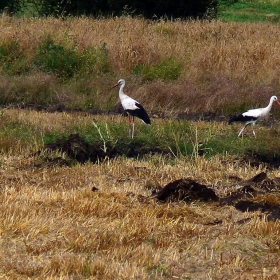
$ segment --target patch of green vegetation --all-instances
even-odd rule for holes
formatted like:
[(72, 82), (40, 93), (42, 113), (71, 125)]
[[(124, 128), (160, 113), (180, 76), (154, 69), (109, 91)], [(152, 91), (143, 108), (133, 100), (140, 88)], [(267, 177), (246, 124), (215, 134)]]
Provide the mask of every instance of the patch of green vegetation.
[[(44, 134), (41, 130), (18, 120), (10, 120), (3, 111), (0, 116), (2, 125), (3, 126), (0, 133), (1, 147), (3, 151), (15, 152), (21, 147), (31, 147), (36, 149), (36, 145), (41, 145), (38, 149), (42, 149), (42, 145), (53, 144), (59, 139), (58, 150), (63, 146), (67, 150), (77, 150), (81, 151), (89, 157), (93, 150), (93, 146), (97, 149), (96, 153), (101, 152), (103, 156), (107, 154), (111, 156), (141, 157), (153, 154), (161, 154), (171, 159), (179, 157), (187, 157), (195, 159), (201, 156), (208, 158), (218, 155), (222, 156), (229, 155), (240, 157), (248, 156), (252, 158), (263, 160), (265, 162), (279, 162), (280, 153), (279, 131), (275, 128), (266, 128), (259, 125), (255, 128), (257, 138), (253, 137), (250, 125), (245, 131), (244, 137), (237, 138), (238, 132), (242, 126), (236, 124), (231, 126), (219, 123), (211, 122), (207, 123), (193, 122), (185, 120), (167, 120), (160, 125), (155, 124), (149, 125), (144, 125), (138, 120), (135, 121), (135, 139), (129, 137), (127, 121), (121, 123), (98, 121), (94, 121), (92, 124), (84, 126), (74, 126), (70, 124), (67, 128), (64, 128), (65, 132), (55, 131)], [(68, 138), (72, 135), (77, 135), (76, 140), (72, 143)], [(64, 146), (63, 141), (68, 142)]]
[[(277, 131), (265, 131), (263, 127), (261, 134), (256, 127), (257, 138), (253, 137), (250, 126), (245, 131), (245, 136), (240, 138), (236, 137), (241, 126), (224, 126), (223, 129), (216, 129), (217, 124), (209, 122), (209, 125), (201, 127), (198, 123), (186, 121), (173, 121), (169, 120), (160, 126), (153, 126), (142, 125), (136, 120), (135, 138), (131, 139), (128, 134), (128, 128), (126, 124), (109, 123), (95, 122), (91, 125), (82, 129), (77, 128), (73, 130), (80, 135), (87, 143), (97, 146), (104, 152), (111, 152), (114, 148), (115, 154), (136, 157), (151, 154), (159, 153), (174, 158), (183, 156), (184, 157), (195, 158), (202, 156), (208, 158), (218, 155), (224, 156), (231, 155), (240, 157), (245, 156), (258, 156), (263, 158), (268, 161), (272, 161), (279, 156), (275, 151), (280, 148), (279, 139)], [(44, 138), (45, 143), (54, 143), (56, 139), (67, 139), (68, 136), (54, 133)]]
[(183, 64), (177, 61), (173, 58), (171, 57), (161, 61), (158, 63), (151, 64), (147, 65), (137, 65), (133, 71), (133, 74), (137, 76), (141, 76), (144, 80), (146, 80), (150, 81), (158, 79), (167, 80), (177, 80), (180, 76), (182, 72), (183, 68)]
[(79, 53), (80, 59), (80, 66), (77, 73), (78, 77), (88, 75), (97, 75), (111, 72), (111, 67), (109, 59), (109, 52), (106, 47), (106, 43), (104, 43), (101, 48), (90, 47), (86, 49), (80, 55)]
[(79, 77), (92, 74), (96, 75), (109, 72), (111, 68), (108, 57), (108, 51), (105, 44), (99, 49), (92, 47), (90, 47), (81, 52), (79, 52), (74, 48), (69, 49), (60, 44), (56, 44), (51, 36), (46, 36), (38, 47), (38, 51), (34, 59), (34, 63), (41, 71), (49, 73), (53, 73), (61, 78), (71, 78), (75, 76)]
[(221, 1), (220, 6), (219, 18), (227, 22), (233, 21), (238, 22), (271, 22), (276, 23), (280, 22), (280, 5), (279, 1), (260, 1), (256, 0), (254, 1), (231, 1), (234, 3), (223, 3), (226, 1)]
[(50, 72), (54, 73), (60, 77), (73, 77), (75, 73), (78, 70), (80, 61), (78, 55), (74, 49), (67, 49), (61, 45), (55, 44), (53, 39), (49, 36), (44, 38), (44, 39), (38, 47), (38, 53), (34, 58), (34, 62), (36, 66), (44, 72)]
[(5, 41), (0, 44), (0, 66), (4, 72), (5, 73), (9, 75), (19, 75), (28, 72), (30, 68), (29, 64), (25, 56), (22, 52), (18, 40), (7, 40), (9, 41)]
[(51, 144), (55, 142), (56, 140), (61, 139), (65, 139), (68, 137), (65, 135), (61, 135), (58, 131), (54, 131), (51, 133), (49, 133), (43, 136), (43, 142), (46, 143)]
[(155, 275), (159, 274), (162, 275), (169, 276), (169, 275), (166, 268), (160, 263), (156, 264), (151, 264), (147, 265), (147, 269), (149, 273), (149, 274), (153, 275), (151, 274), (157, 274)]
[(32, 146), (34, 148), (42, 143), (42, 139), (40, 133), (36, 133), (31, 127), (19, 121), (10, 119), (5, 116), (5, 113), (2, 113), (0, 116), (2, 126), (0, 132), (0, 148), (1, 152), (17, 153), (20, 151)]

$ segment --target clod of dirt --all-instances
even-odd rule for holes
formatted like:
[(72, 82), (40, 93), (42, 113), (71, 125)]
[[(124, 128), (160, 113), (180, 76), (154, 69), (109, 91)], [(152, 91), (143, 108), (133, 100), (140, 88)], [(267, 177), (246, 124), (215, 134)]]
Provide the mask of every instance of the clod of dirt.
[(138, 157), (143, 156), (147, 154), (154, 154), (158, 153), (161, 154), (170, 155), (170, 151), (168, 151), (156, 148), (142, 147), (141, 144), (133, 142), (132, 143), (124, 144), (118, 143), (119, 145), (112, 146), (110, 143), (106, 143), (106, 150), (104, 150), (103, 142), (97, 143), (93, 145), (87, 142), (78, 134), (72, 134), (66, 139), (58, 139), (53, 143), (49, 144), (45, 144), (45, 149), (53, 151), (57, 150), (66, 154), (70, 158), (80, 163), (84, 163), (88, 161), (95, 163), (99, 161), (102, 161), (106, 158), (114, 158), (123, 155), (127, 157)]
[(235, 204), (235, 208), (243, 212), (250, 211), (261, 211), (262, 213), (266, 213), (267, 215), (268, 220), (273, 220), (280, 219), (280, 205), (273, 205), (267, 202), (261, 203), (245, 200), (240, 200)]
[(212, 189), (204, 185), (200, 184), (193, 180), (189, 178), (185, 179), (180, 179), (175, 181), (168, 184), (158, 192), (153, 195), (154, 198), (155, 196), (158, 200), (166, 202), (171, 202), (181, 200), (188, 202), (195, 201), (202, 201), (206, 202), (213, 201), (218, 201), (218, 197)]
[(238, 182), (238, 186), (240, 186), (240, 189), (223, 198), (220, 198), (220, 205), (233, 205), (237, 209), (243, 212), (250, 211), (260, 211), (266, 214), (269, 220), (273, 220), (280, 219), (280, 178), (270, 179), (265, 172), (261, 172), (252, 178), (244, 181)]
[(114, 157), (117, 155), (117, 151), (113, 148), (108, 145), (105, 152), (102, 148), (102, 144), (92, 145), (88, 143), (78, 134), (72, 134), (66, 139), (59, 139), (55, 142), (51, 144), (46, 144), (44, 148), (51, 150), (58, 150), (67, 154), (71, 158), (76, 160), (81, 163), (85, 163), (87, 161), (96, 162), (99, 160), (103, 160), (107, 157)]
[[(219, 201), (221, 206), (227, 205), (231, 205), (240, 211), (260, 211), (266, 215), (269, 220), (273, 220), (280, 219), (280, 178), (270, 179), (265, 172), (262, 172), (248, 180), (240, 181), (238, 183), (239, 189), (235, 192), (230, 193), (228, 196), (219, 198), (211, 188), (205, 185), (203, 185), (190, 178), (180, 179), (169, 183), (157, 192), (153, 193), (149, 198), (155, 198), (163, 202), (175, 202), (182, 200), (186, 202), (201, 201), (208, 202)], [(233, 184), (232, 188), (237, 188)]]
[(256, 151), (250, 150), (248, 150), (243, 157), (244, 161), (246, 162), (250, 162), (250, 165), (253, 166), (258, 166), (261, 164), (265, 163), (267, 166), (267, 167), (275, 169), (280, 167), (280, 154), (278, 153), (268, 154), (270, 153), (264, 152), (266, 153), (261, 153)]
[(252, 178), (244, 181), (238, 182), (239, 189), (237, 191), (233, 192), (228, 196), (221, 198), (220, 199), (220, 204), (223, 205), (235, 205), (235, 203), (241, 199), (250, 198), (260, 194), (271, 193), (275, 193), (280, 192), (280, 180), (277, 178), (273, 180), (268, 178), (266, 173), (265, 172), (261, 172)]

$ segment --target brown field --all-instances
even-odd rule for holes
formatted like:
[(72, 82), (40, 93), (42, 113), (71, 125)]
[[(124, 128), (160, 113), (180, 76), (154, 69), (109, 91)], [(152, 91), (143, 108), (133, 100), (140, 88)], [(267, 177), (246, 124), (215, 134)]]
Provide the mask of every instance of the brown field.
[[(220, 198), (235, 191), (240, 187), (237, 179), (247, 180), (264, 170), (272, 180), (280, 177), (279, 169), (268, 168), (264, 163), (254, 166), (237, 158), (229, 156), (178, 158), (170, 159), (160, 155), (148, 156), (139, 160), (120, 157), (95, 164), (90, 163), (67, 166), (57, 161), (45, 161), (44, 152), (40, 155), (33, 153), (43, 149), (43, 140), (35, 136), (27, 143), (1, 134), (0, 205), (0, 279), (204, 279), (258, 279), (269, 280), (280, 279), (280, 223), (278, 219), (272, 221), (259, 212), (242, 212), (229, 205), (222, 206), (217, 202), (160, 202), (151, 197), (152, 191), (175, 180), (189, 177), (212, 188)], [(278, 25), (266, 24), (226, 24), (219, 22), (161, 22), (153, 23), (140, 19), (125, 18), (106, 20), (81, 18), (68, 20), (46, 19), (0, 19), (0, 41), (10, 38), (19, 38), (22, 48), (31, 55), (35, 44), (48, 32), (57, 40), (82, 49), (89, 45), (100, 46), (106, 42), (116, 77), (102, 77), (98, 80), (87, 81), (103, 90), (109, 88), (120, 76), (131, 82), (128, 88), (146, 104), (149, 111), (192, 112), (213, 110), (229, 101), (240, 102), (240, 97), (249, 98), (255, 95), (264, 103), (271, 94), (277, 94), (279, 86), (279, 40), (280, 30)], [(25, 110), (3, 109), (1, 113), (1, 129), (14, 121), (22, 123), (43, 136), (52, 131), (64, 132), (66, 128), (78, 126), (82, 127), (93, 121), (93, 117), (81, 114), (36, 112)], [(130, 75), (134, 65), (140, 63), (147, 64), (172, 53), (185, 64), (184, 73), (177, 82), (166, 83), (159, 81), (143, 83)], [(25, 78), (24, 83), (30, 83), (36, 87), (45, 82), (55, 87), (56, 79), (35, 73)], [(9, 79), (0, 73), (0, 89), (6, 94), (12, 94), (13, 86), (9, 86)], [(58, 93), (60, 101), (71, 100), (73, 90), (64, 85)], [(122, 116), (93, 116), (102, 122), (123, 122)], [(258, 197), (279, 206), (279, 193), (274, 196)], [(222, 123), (218, 123), (216, 129), (230, 129)], [(152, 119), (155, 124), (159, 125), (166, 120)], [(196, 122), (197, 129), (209, 124)], [(23, 77), (16, 77), (15, 82), (22, 82)], [(261, 101), (252, 101), (253, 106)], [(96, 96), (102, 103), (102, 96)]]

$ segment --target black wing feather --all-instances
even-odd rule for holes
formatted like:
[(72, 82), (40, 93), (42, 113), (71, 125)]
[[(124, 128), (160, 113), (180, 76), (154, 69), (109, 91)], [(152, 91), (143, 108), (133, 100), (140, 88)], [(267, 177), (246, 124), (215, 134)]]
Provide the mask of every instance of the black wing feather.
[(126, 111), (129, 115), (134, 116), (139, 118), (144, 122), (147, 124), (151, 124), (150, 118), (149, 117), (143, 106), (139, 103), (135, 102), (136, 107), (140, 108), (139, 109), (131, 110), (126, 110)]
[(239, 115), (234, 117), (229, 120), (229, 124), (233, 123), (234, 122), (244, 122), (244, 123), (252, 121), (256, 121), (258, 119), (257, 117), (249, 116), (244, 116), (243, 114), (239, 114)]

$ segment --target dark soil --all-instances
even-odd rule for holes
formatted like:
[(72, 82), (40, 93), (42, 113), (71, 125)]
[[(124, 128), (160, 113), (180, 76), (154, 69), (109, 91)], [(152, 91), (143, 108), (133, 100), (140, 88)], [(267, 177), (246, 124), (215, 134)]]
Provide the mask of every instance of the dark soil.
[[(173, 182), (169, 183), (160, 190), (154, 193), (151, 197), (156, 199), (161, 202), (176, 202), (182, 200), (189, 203), (194, 201), (213, 202), (219, 201), (220, 206), (231, 205), (242, 212), (251, 211), (259, 211), (267, 215), (268, 220), (273, 220), (280, 219), (280, 177), (273, 180), (268, 178), (266, 173), (261, 172), (249, 180), (242, 181), (238, 181), (238, 186), (241, 186), (236, 192), (232, 192), (224, 197), (218, 197), (210, 186), (203, 185), (190, 178), (177, 180)], [(235, 184), (228, 189), (236, 189)]]
[[(98, 115), (117, 115), (121, 114), (126, 115), (124, 111), (120, 102), (116, 104), (113, 108), (108, 110), (104, 110), (96, 108), (92, 108), (85, 111), (81, 108), (73, 108), (67, 107), (63, 102), (55, 104), (49, 106), (45, 106), (36, 104), (29, 104), (23, 103), (13, 104), (6, 108), (12, 108), (25, 109), (39, 111), (45, 111), (50, 113), (57, 112), (79, 112), (87, 114)], [(183, 112), (181, 113), (174, 113), (171, 117), (169, 111), (167, 115), (165, 112), (161, 112), (153, 111), (148, 114), (153, 118), (174, 119), (178, 120), (201, 121), (206, 121), (229, 122), (227, 121), (235, 115), (229, 115), (229, 116), (210, 111), (206, 112), (188, 113)], [(276, 119), (271, 116), (261, 122), (265, 126), (270, 126), (276, 123)]]
[(52, 151), (59, 151), (66, 154), (70, 158), (80, 163), (84, 163), (88, 161), (95, 163), (97, 162), (101, 162), (107, 158), (113, 159), (118, 156), (135, 157), (140, 157), (149, 154), (156, 154), (156, 153), (169, 155), (171, 151), (166, 151), (161, 149), (155, 148), (148, 148), (142, 147), (139, 143), (131, 142), (126, 145), (113, 145), (109, 143), (106, 143), (106, 147), (105, 149), (103, 143), (99, 143), (91, 144), (87, 142), (78, 134), (72, 134), (66, 139), (58, 139), (53, 143), (45, 144), (45, 149)]
[(168, 202), (182, 200), (186, 202), (199, 201), (209, 202), (210, 201), (218, 201), (218, 197), (212, 189), (193, 180), (189, 178), (185, 179), (180, 179), (175, 181), (168, 184), (154, 195), (158, 200), (164, 202)]
[[(65, 154), (71, 159), (80, 163), (84, 163), (88, 161), (95, 163), (103, 160), (107, 158), (114, 158), (118, 156), (122, 156), (138, 158), (146, 155), (159, 154), (167, 156), (171, 158), (175, 156), (167, 149), (163, 149), (158, 147), (151, 147), (143, 146), (136, 142), (132, 141), (128, 143), (121, 143), (121, 141), (114, 145), (106, 142), (106, 149), (104, 149), (103, 143), (99, 142), (100, 143), (91, 144), (87, 142), (78, 134), (71, 134), (68, 138), (58, 139), (53, 143), (45, 144), (45, 149), (50, 151), (54, 151), (58, 150)], [(266, 164), (268, 168), (279, 168), (280, 164), (280, 155), (274, 154), (272, 157), (266, 154), (262, 154), (252, 151), (248, 151), (243, 157), (243, 162), (250, 162), (250, 166), (258, 166), (264, 163)]]
[(107, 145), (105, 150), (101, 143), (94, 145), (92, 145), (87, 142), (78, 134), (72, 134), (66, 139), (58, 139), (53, 143), (49, 144), (45, 144), (45, 148), (52, 151), (57, 150), (63, 153), (67, 154), (67, 156), (81, 163), (84, 163), (88, 161), (95, 162), (104, 160), (107, 157), (112, 158), (118, 155), (118, 153), (115, 148), (111, 147), (112, 146)]

